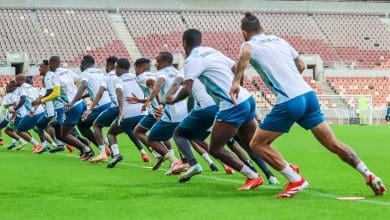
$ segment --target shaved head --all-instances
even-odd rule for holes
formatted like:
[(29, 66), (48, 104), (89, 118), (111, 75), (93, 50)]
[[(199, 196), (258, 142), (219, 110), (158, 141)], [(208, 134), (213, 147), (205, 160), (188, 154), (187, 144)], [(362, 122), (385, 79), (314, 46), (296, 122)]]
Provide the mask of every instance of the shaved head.
[(25, 78), (24, 74), (17, 74), (15, 77), (16, 84), (18, 87), (22, 85), (22, 84), (26, 82), (26, 76)]
[(50, 56), (49, 63), (49, 67), (50, 71), (54, 71), (53, 72), (60, 66), (60, 63), (61, 61), (59, 56), (52, 56), (51, 58)]

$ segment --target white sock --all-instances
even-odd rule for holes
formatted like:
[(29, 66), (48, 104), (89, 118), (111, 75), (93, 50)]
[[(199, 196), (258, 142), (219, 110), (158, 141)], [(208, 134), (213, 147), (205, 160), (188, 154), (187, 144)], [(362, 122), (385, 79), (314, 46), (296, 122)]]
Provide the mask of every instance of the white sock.
[(91, 151), (90, 147), (86, 146), (85, 148), (84, 146), (84, 152), (88, 152)]
[(172, 163), (170, 164), (175, 164), (173, 163), (177, 162), (177, 159), (174, 155), (172, 151), (168, 151), (164, 157), (164, 159), (168, 160)]
[(12, 140), (12, 144), (16, 144), (16, 141), (13, 137)]
[(48, 144), (46, 140), (42, 142), (42, 144), (44, 147), (48, 147)]
[(209, 165), (213, 164), (213, 162), (210, 157), (208, 153), (206, 152), (202, 154), (202, 156), (204, 159), (208, 164)]
[(108, 138), (107, 137), (103, 137), (104, 139), (104, 143), (105, 145), (109, 145)]
[(300, 181), (302, 177), (292, 169), (288, 163), (287, 162), (284, 169), (280, 171), (281, 174), (287, 178), (289, 182), (296, 182)]
[(19, 144), (24, 144), (25, 142), (26, 141), (22, 138), (20, 136), (18, 140)]
[(161, 155), (152, 149), (151, 151), (153, 156), (155, 157), (153, 158), (157, 158), (161, 157)]
[(33, 146), (37, 146), (39, 143), (32, 137), (30, 142)]
[(171, 153), (173, 154), (171, 155), (174, 155), (174, 151), (175, 150), (171, 149), (167, 151)]
[(144, 149), (141, 149), (140, 152), (141, 153), (143, 154), (146, 153)]
[(372, 173), (364, 163), (364, 162), (361, 161), (356, 167), (356, 168), (365, 178), (367, 180), (369, 175), (372, 174)]
[(120, 155), (119, 148), (118, 144), (113, 144), (112, 146), (111, 144), (111, 149), (113, 153), (114, 156), (118, 155), (119, 153)]
[(100, 153), (101, 156), (106, 156), (105, 145), (99, 145), (99, 148), (98, 146)]
[(248, 178), (253, 179), (255, 179), (259, 177), (259, 175), (247, 166), (245, 164), (240, 171), (240, 172)]

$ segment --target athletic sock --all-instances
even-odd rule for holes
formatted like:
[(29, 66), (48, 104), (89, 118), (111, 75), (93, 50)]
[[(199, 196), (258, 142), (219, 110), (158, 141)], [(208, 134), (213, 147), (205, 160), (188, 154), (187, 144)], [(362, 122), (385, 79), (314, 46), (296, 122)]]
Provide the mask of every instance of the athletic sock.
[(162, 156), (154, 150), (153, 149), (151, 151), (153, 156), (155, 157), (153, 158), (159, 158)]
[(91, 148), (89, 146), (85, 146), (87, 147), (84, 147), (84, 153), (91, 151)]
[(48, 142), (46, 140), (42, 142), (42, 144), (44, 147), (48, 147)]
[(250, 168), (255, 172), (257, 172), (257, 171), (250, 160), (248, 160), (245, 162), (243, 163), (248, 166)]
[(105, 145), (109, 145), (109, 142), (107, 137), (104, 137), (104, 143)]
[(368, 176), (372, 174), (373, 174), (364, 163), (364, 162), (361, 161), (356, 167), (357, 170), (363, 175), (366, 180), (368, 180)]
[(292, 169), (288, 163), (287, 162), (284, 169), (280, 171), (281, 174), (286, 177), (289, 181), (290, 182), (296, 182), (300, 181), (302, 177)]
[(39, 143), (32, 137), (30, 142), (33, 146), (37, 146)]
[(209, 165), (213, 164), (213, 162), (210, 157), (208, 153), (206, 152), (202, 154), (202, 156), (204, 159), (208, 164)]
[(18, 140), (19, 144), (23, 145), (21, 144), (25, 144), (25, 140), (23, 138), (22, 139), (20, 136)]
[(141, 154), (145, 154), (146, 153), (144, 149), (141, 149), (140, 152)]
[(12, 144), (16, 144), (16, 141), (13, 137), (12, 140)]
[(240, 172), (248, 178), (251, 179), (255, 179), (259, 177), (259, 175), (246, 165), (244, 164), (240, 171)]
[(174, 154), (174, 150), (173, 149), (169, 149), (168, 152), (170, 152), (173, 156)]
[(174, 155), (172, 151), (167, 151), (169, 152), (165, 154), (164, 159), (168, 160), (172, 163), (170, 164), (173, 164), (178, 161), (177, 160), (177, 159)]
[(106, 156), (106, 154), (105, 145), (100, 145), (98, 146), (100, 153), (101, 156)]
[(112, 151), (114, 156), (116, 156), (120, 154), (118, 144), (113, 144), (112, 146), (111, 144), (111, 149)]

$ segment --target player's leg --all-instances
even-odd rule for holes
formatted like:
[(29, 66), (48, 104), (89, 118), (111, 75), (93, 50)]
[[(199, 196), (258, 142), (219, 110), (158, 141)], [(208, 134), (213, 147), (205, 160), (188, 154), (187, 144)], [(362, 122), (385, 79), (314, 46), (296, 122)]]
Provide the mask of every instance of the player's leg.
[(314, 135), (320, 143), (333, 153), (339, 156), (341, 160), (342, 160), (350, 165), (361, 173), (365, 179), (368, 186), (370, 186), (376, 195), (383, 195), (384, 191), (386, 190), (384, 184), (381, 179), (374, 174), (365, 164), (359, 157), (355, 151), (350, 147), (337, 139), (327, 122), (323, 122), (311, 129)]
[(77, 148), (81, 153), (80, 158), (82, 160), (87, 160), (94, 156), (94, 153), (90, 147), (86, 144), (81, 141), (72, 134), (73, 131), (75, 126), (79, 123), (82, 113), (85, 111), (86, 107), (84, 102), (80, 102), (74, 106), (67, 112), (65, 114), (65, 119), (62, 125), (61, 140), (66, 143)]
[(21, 137), (26, 141), (31, 143), (33, 145), (33, 149), (32, 153), (34, 153), (34, 154), (42, 148), (42, 144), (35, 140), (35, 138), (31, 136), (28, 132), (29, 130), (34, 128), (35, 127), (37, 123), (39, 118), (43, 116), (43, 113), (39, 114), (31, 116), (27, 116), (23, 117), (16, 127), (17, 134)]
[(209, 144), (205, 141), (190, 141), (190, 142), (192, 146), (195, 150), (206, 162), (209, 166), (212, 172), (213, 171), (218, 171), (218, 169), (216, 165), (212, 159), (211, 158), (208, 152), (209, 150)]
[(171, 164), (171, 168), (166, 174), (170, 175), (170, 172), (173, 168), (181, 163), (175, 156), (173, 150), (169, 150), (164, 144), (162, 144), (163, 141), (167, 141), (172, 138), (175, 130), (178, 125), (178, 123), (167, 122), (160, 120), (153, 125), (148, 135), (148, 143), (150, 147), (158, 153), (163, 156), (164, 160), (168, 160)]
[[(38, 120), (36, 127), (38, 132), (40, 133), (42, 132), (44, 136), (45, 135), (44, 132), (52, 118), (45, 115)], [(47, 142), (48, 138), (45, 137), (43, 141), (41, 140), (43, 147), (36, 153), (41, 153), (45, 152), (49, 150), (49, 147)]]
[(149, 156), (147, 154), (143, 148), (143, 147), (140, 141), (134, 132), (135, 127), (139, 124), (139, 122), (143, 119), (144, 115), (139, 115), (141, 116), (137, 116), (123, 119), (121, 123), (121, 128), (122, 128), (139, 151), (141, 155), (142, 160), (145, 162), (149, 162), (150, 160)]
[(95, 120), (93, 124), (94, 136), (99, 148), (100, 156), (102, 157), (106, 156), (107, 152), (107, 151), (104, 139), (103, 131), (103, 127), (109, 127), (119, 114), (118, 107), (112, 107), (107, 109), (101, 113), (99, 115)]
[(113, 123), (112, 123), (109, 129), (107, 137), (108, 137), (109, 144), (111, 148), (113, 154), (113, 158), (112, 159), (107, 166), (107, 168), (114, 168), (116, 165), (118, 163), (124, 159), (124, 158), (120, 153), (117, 139), (117, 135), (118, 135), (123, 132), (123, 129), (115, 122)]
[[(253, 120), (250, 120), (242, 126), (240, 128), (236, 136), (235, 136), (238, 143), (240, 144), (241, 148), (245, 150), (252, 159), (258, 165), (262, 171), (266, 176), (270, 184), (278, 184), (278, 180), (277, 179), (271, 171), (268, 166), (262, 158), (254, 153), (250, 148), (250, 142), (256, 131), (257, 127), (257, 123), (256, 119), (251, 119)], [(246, 165), (250, 166), (251, 164), (254, 169), (254, 167), (248, 157), (244, 162)]]

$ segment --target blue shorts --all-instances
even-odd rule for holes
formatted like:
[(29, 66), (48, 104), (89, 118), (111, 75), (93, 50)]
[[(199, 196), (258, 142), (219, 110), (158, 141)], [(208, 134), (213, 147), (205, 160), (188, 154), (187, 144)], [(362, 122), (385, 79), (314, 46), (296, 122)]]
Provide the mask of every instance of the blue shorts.
[[(138, 116), (126, 118), (123, 118), (120, 126), (123, 131), (128, 135), (132, 134), (134, 129), (136, 126), (144, 116), (145, 115), (140, 115)], [(117, 123), (117, 120), (116, 121)]]
[(218, 112), (216, 116), (216, 121), (222, 121), (227, 123), (231, 123), (235, 125), (238, 128), (252, 120), (255, 119), (256, 111), (256, 106), (254, 98), (251, 96), (250, 98), (234, 107), (224, 110)]
[(176, 128), (179, 124), (180, 123), (167, 122), (160, 120), (153, 125), (148, 135), (148, 140), (153, 141), (167, 141), (173, 137), (173, 134)]
[(192, 110), (189, 114), (178, 126), (176, 131), (179, 135), (184, 137), (190, 140), (196, 140), (203, 141), (209, 134), (208, 130), (213, 124), (217, 113), (219, 108), (216, 104), (203, 109)]
[(31, 116), (27, 115), (23, 117), (17, 125), (16, 127), (16, 131), (22, 132), (27, 131), (35, 127), (39, 119), (43, 116), (44, 116), (44, 113), (39, 113), (41, 114), (37, 114), (33, 116)]
[(65, 113), (63, 108), (58, 108), (60, 109), (56, 109), (55, 112), (54, 121), (54, 125), (62, 125), (65, 119)]
[(150, 130), (157, 121), (153, 116), (152, 113), (148, 113), (147, 115), (143, 117), (141, 121), (138, 123), (145, 129)]
[(325, 120), (324, 116), (321, 112), (319, 103), (315, 93), (311, 91), (280, 104), (275, 105), (270, 113), (265, 116), (264, 120), (260, 123), (259, 127), (264, 130), (280, 132), (287, 133), (295, 122), (296, 122), (302, 127), (306, 129), (311, 129)]
[(7, 126), (9, 122), (9, 120), (7, 119), (3, 119), (5, 120), (1, 121), (0, 125), (0, 129), (2, 129), (6, 127), (7, 127)]
[(96, 118), (103, 112), (109, 108), (111, 108), (110, 107), (112, 103), (110, 103), (112, 102), (108, 103), (98, 107), (95, 107), (85, 120), (81, 120), (79, 123), (80, 126), (91, 127)]
[(43, 115), (38, 121), (36, 125), (37, 127), (41, 129), (45, 129), (48, 125), (51, 120), (52, 120), (54, 116), (50, 117), (49, 117), (45, 115)]
[(83, 113), (87, 110), (86, 103), (83, 101), (74, 106), (67, 112), (65, 112), (65, 119), (63, 123), (65, 125), (71, 126), (76, 125), (79, 123)]
[(17, 116), (16, 116), (14, 120), (14, 124), (10, 124), (10, 122), (7, 127), (8, 128), (12, 130), (15, 130), (17, 126), (20, 122), (21, 121), (21, 117)]
[(95, 123), (100, 126), (103, 127), (107, 127), (111, 125), (114, 120), (118, 117), (119, 111), (118, 107), (116, 105), (115, 107), (111, 107), (100, 113), (95, 120)]

